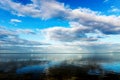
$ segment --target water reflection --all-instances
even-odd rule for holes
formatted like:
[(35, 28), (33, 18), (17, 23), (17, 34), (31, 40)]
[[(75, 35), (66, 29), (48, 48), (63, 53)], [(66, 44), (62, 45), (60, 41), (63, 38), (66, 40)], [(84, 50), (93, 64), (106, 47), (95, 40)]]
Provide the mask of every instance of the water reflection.
[[(86, 54), (58, 54), (39, 54), (31, 53), (33, 54), (28, 53), (24, 54), (18, 54), (20, 53), (16, 54), (0, 54), (0, 71), (6, 72), (10, 72), (12, 70), (17, 70), (18, 73), (19, 72), (25, 71), (27, 72), (32, 71), (36, 71), (36, 70), (40, 71), (42, 67), (43, 70), (50, 65), (50, 66), (61, 63), (62, 62), (69, 64), (72, 64), (80, 66), (82, 65), (89, 64), (97, 64), (102, 65), (100, 66), (104, 68), (104, 69), (109, 71), (120, 72), (120, 55), (119, 53), (115, 54), (117, 53), (104, 53), (106, 54), (101, 53), (97, 54), (98, 53), (94, 54), (90, 54), (92, 53)], [(16, 72), (16, 71), (12, 71), (15, 72)]]
[(120, 73), (120, 62), (114, 62), (110, 63), (105, 63), (101, 64), (103, 68), (104, 69), (110, 72)]

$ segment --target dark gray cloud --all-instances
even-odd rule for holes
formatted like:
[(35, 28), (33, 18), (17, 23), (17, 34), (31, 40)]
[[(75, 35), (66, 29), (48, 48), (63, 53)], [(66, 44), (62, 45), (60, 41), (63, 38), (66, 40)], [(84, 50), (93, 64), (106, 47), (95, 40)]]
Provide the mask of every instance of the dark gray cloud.
[(90, 36), (92, 37), (87, 36), (87, 32), (88, 33), (94, 32), (90, 30), (92, 29), (86, 26), (84, 26), (80, 24), (75, 22), (71, 22), (70, 24), (70, 28), (59, 27), (55, 27), (42, 30), (43, 34), (45, 34), (45, 35), (47, 38), (48, 39), (60, 41), (65, 41), (65, 42), (69, 41), (67, 42), (71, 41), (69, 42), (74, 41), (97, 41), (98, 39), (98, 37), (95, 37), (93, 36), (94, 37)]
[(79, 40), (81, 38), (86, 38), (86, 36), (83, 31), (83, 30), (76, 29), (72, 29), (68, 28), (69, 29), (65, 28), (56, 27), (56, 28), (46, 30), (48, 31), (44, 30), (43, 33), (45, 33), (47, 37), (53, 40), (67, 41)]

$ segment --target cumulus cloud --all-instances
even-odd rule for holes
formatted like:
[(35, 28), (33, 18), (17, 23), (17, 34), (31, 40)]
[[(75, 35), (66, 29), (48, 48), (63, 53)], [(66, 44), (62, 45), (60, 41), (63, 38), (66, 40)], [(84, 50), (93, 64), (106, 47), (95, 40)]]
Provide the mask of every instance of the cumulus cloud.
[[(78, 9), (70, 10), (68, 15), (64, 17), (66, 18), (63, 19), (66, 19), (70, 21), (70, 28), (56, 27), (50, 28), (42, 31), (45, 32), (46, 36), (50, 39), (50, 38), (56, 40), (65, 41), (80, 40), (80, 38), (84, 40), (90, 39), (93, 40), (97, 40), (97, 39), (90, 37), (92, 38), (89, 38), (85, 35), (88, 33), (95, 33), (96, 35), (96, 31), (98, 31), (106, 35), (115, 34), (120, 34), (120, 17), (118, 16), (111, 15), (111, 16), (102, 15), (98, 12), (93, 11), (88, 9), (80, 8)], [(71, 20), (73, 22), (74, 20), (74, 25), (72, 22), (71, 24)], [(85, 38), (87, 39), (84, 39)]]
[[(68, 7), (67, 7), (62, 3), (58, 2), (54, 0), (32, 0), (33, 3), (25, 5), (19, 4), (21, 3), (16, 3), (9, 0), (2, 0), (4, 1), (0, 1), (0, 7), (7, 10), (12, 11), (12, 13), (18, 14), (18, 15), (20, 14), (26, 16), (38, 17), (43, 19), (52, 18), (60, 18), (65, 20), (78, 22), (80, 24), (84, 26), (86, 26), (90, 27), (94, 30), (96, 29), (104, 33), (105, 34), (119, 34), (120, 30), (120, 16), (111, 15), (109, 16), (100, 14), (100, 12), (96, 12), (89, 9), (84, 8), (72, 9)], [(9, 6), (6, 6), (7, 5)]]
[[(40, 0), (34, 0), (37, 2), (34, 3), (37, 4), (37, 8), (38, 6), (40, 8), (41, 12), (41, 17), (44, 19), (55, 17), (64, 18), (62, 17), (66, 16), (65, 11), (66, 10), (65, 5), (54, 0), (50, 0), (44, 1), (46, 0), (41, 0), (42, 1), (40, 2)], [(40, 5), (40, 7), (38, 4), (39, 1), (41, 4)], [(35, 1), (33, 0), (33, 2)]]
[(92, 40), (92, 36), (91, 38), (87, 38), (87, 35), (84, 33), (89, 33), (90, 31), (91, 30), (87, 27), (81, 25), (75, 22), (71, 22), (70, 25), (71, 23), (71, 27), (69, 28), (59, 27), (55, 27), (42, 30), (43, 34), (45, 34), (45, 35), (47, 38), (48, 39), (62, 41), (76, 41), (81, 39), (86, 40), (90, 40), (88, 39)]
[(50, 18), (53, 16), (55, 17), (59, 17), (57, 16), (65, 11), (64, 4), (62, 4), (58, 2), (57, 2), (54, 0), (32, 0), (33, 3), (31, 4), (23, 5), (19, 3), (16, 3), (10, 0), (3, 0), (5, 1), (0, 1), (0, 7), (11, 12), (12, 13), (19, 16), (29, 16), (43, 18), (43, 19)]
[[(7, 10), (12, 11), (12, 13), (14, 13), (18, 15), (30, 16), (34, 17), (38, 17), (43, 19), (52, 18), (59, 18), (65, 20), (77, 22), (77, 24), (79, 24), (86, 27), (87, 26), (91, 31), (98, 30), (107, 35), (112, 34), (120, 34), (120, 16), (111, 15), (107, 16), (109, 15), (103, 15), (99, 12), (96, 12), (89, 9), (84, 8), (72, 9), (68, 7), (67, 7), (62, 3), (58, 2), (54, 0), (32, 0), (33, 3), (25, 5), (19, 4), (21, 3), (16, 3), (9, 0), (2, 0), (4, 1), (0, 1), (0, 7)], [(85, 32), (84, 29), (83, 32)], [(16, 21), (15, 19), (14, 21)], [(6, 6), (7, 5), (9, 6)]]
[(119, 30), (120, 25), (119, 27), (120, 23), (119, 25), (120, 21), (120, 17), (112, 15), (113, 16), (110, 16), (102, 15), (97, 12), (92, 11), (88, 9), (81, 9), (83, 8), (72, 10), (71, 14), (69, 14), (71, 15), (67, 17), (71, 20), (73, 20), (85, 26), (91, 27), (92, 29), (90, 30), (95, 30), (96, 29), (104, 33), (105, 34), (119, 34), (119, 32), (120, 28)]

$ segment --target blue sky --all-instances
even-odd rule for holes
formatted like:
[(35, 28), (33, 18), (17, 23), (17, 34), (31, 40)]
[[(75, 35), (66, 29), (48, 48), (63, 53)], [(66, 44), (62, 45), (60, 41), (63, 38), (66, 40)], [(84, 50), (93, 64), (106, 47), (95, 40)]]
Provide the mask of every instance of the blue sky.
[(51, 53), (90, 53), (111, 52), (120, 52), (120, 1), (118, 0), (0, 0), (0, 52), (3, 53), (16, 53), (20, 51), (24, 53), (24, 52)]

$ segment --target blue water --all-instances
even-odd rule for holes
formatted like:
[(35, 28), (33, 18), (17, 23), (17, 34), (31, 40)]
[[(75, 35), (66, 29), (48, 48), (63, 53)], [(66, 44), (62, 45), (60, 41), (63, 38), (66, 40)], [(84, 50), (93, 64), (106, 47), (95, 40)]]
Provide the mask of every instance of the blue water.
[(108, 71), (112, 71), (118, 73), (120, 73), (120, 62), (116, 62), (112, 63), (103, 63), (102, 65), (103, 69), (107, 70)]
[(61, 63), (59, 62), (49, 62), (51, 63), (47, 63), (42, 65), (35, 65), (23, 67), (16, 70), (16, 73), (19, 74), (33, 73), (44, 73), (48, 68), (53, 66), (58, 65)]

